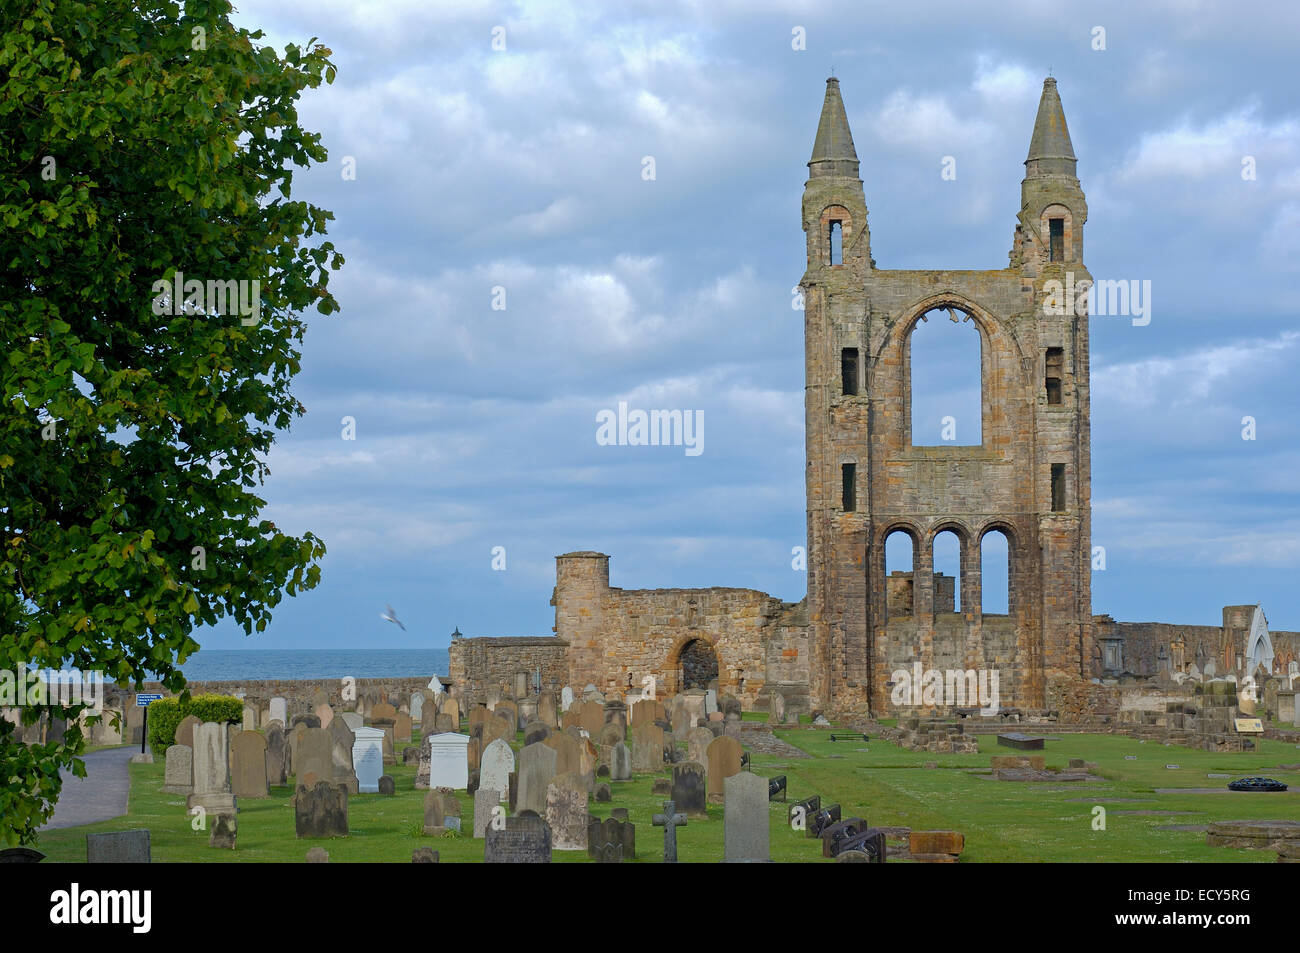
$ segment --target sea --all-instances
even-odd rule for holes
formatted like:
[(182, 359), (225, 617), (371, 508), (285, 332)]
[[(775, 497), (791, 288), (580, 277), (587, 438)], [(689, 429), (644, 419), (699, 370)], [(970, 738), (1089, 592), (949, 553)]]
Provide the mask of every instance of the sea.
[(449, 657), (447, 648), (436, 649), (294, 650), (201, 650), (180, 666), (188, 681), (227, 681), (292, 679), (375, 678), (417, 677), (449, 674)]

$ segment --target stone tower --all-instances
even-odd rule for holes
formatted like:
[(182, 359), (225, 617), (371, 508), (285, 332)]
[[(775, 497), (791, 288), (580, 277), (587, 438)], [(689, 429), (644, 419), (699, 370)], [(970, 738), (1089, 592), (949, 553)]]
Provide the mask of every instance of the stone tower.
[[(801, 281), (805, 302), (808, 565), (811, 704), (839, 712), (897, 713), (890, 692), (891, 673), (920, 663), (927, 670), (997, 670), (1002, 707), (1054, 708), (1062, 688), (1081, 679), (1091, 658), (1089, 365), (1087, 303), (1079, 295), (1091, 281), (1083, 262), (1083, 229), (1088, 209), (1076, 175), (1076, 162), (1054, 78), (1045, 81), (1030, 144), (1009, 265), (1001, 270), (885, 270), (875, 267), (859, 165), (837, 79), (828, 80), (802, 203), (808, 267)], [(915, 446), (911, 429), (911, 334), (926, 317), (972, 323), (981, 341), (981, 441), (973, 446)], [(1007, 537), (1009, 613), (995, 616), (981, 612), (981, 541), (991, 531)], [(950, 588), (937, 597), (932, 548), (937, 534), (955, 533), (960, 551), (960, 611), (954, 612)], [(896, 531), (911, 536), (914, 563), (906, 587), (886, 585), (885, 540)]]

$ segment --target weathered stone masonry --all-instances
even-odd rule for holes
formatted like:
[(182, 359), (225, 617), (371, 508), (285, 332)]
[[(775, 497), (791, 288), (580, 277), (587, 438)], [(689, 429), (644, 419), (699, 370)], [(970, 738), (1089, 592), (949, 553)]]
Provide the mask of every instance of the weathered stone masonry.
[[(805, 306), (808, 597), (795, 605), (747, 588), (628, 590), (609, 587), (609, 556), (581, 551), (557, 557), (554, 638), (456, 640), (452, 646), (452, 681), (472, 692), (509, 685), (515, 670), (541, 668), (577, 689), (591, 683), (609, 696), (641, 692), (649, 675), (660, 694), (678, 691), (693, 673), (716, 671), (720, 689), (739, 696), (746, 708), (765, 709), (774, 690), (785, 695), (788, 710), (894, 714), (888, 683), (896, 669), (997, 669), (1003, 707), (1082, 714), (1098, 703), (1087, 680), (1187, 670), (1213, 657), (1220, 671), (1271, 671), (1296, 660), (1300, 635), (1269, 632), (1259, 606), (1227, 606), (1222, 628), (1121, 622), (1092, 614), (1088, 313), (1086, 303), (1053, 300), (1053, 282), (1072, 289), (1092, 280), (1082, 258), (1088, 210), (1055, 80), (1045, 81), (1031, 138), (1008, 265), (1000, 270), (884, 270), (873, 259), (864, 187), (837, 79), (829, 79), (801, 204), (807, 267), (801, 283)], [(920, 320), (949, 319), (972, 324), (981, 344), (981, 432), (978, 446), (915, 446), (911, 429), (911, 335)], [(1009, 612), (981, 612), (981, 540), (996, 531), (1008, 540)], [(912, 538), (912, 570), (885, 577), (885, 540), (895, 532)], [(949, 530), (959, 539), (959, 576), (934, 573), (934, 538)]]

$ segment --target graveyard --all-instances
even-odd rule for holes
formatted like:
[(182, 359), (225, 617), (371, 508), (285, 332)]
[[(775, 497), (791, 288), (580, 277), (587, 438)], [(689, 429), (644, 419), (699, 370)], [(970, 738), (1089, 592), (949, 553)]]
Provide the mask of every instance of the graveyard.
[[(897, 742), (897, 722), (813, 725), (805, 715), (769, 725), (767, 712), (740, 712), (724, 698), (726, 718), (690, 716), (687, 703), (575, 701), (569, 709), (546, 694), (461, 710), (451, 696), (421, 699), (428, 715), (413, 723), (406, 705), (362, 702), (366, 717), (319, 704), (312, 715), (295, 713), (288, 742), (276, 717), (262, 729), (182, 721), (166, 756), (130, 764), (129, 812), (109, 821), (42, 832), (38, 846), (49, 862), (85, 862), (95, 834), (148, 830), (148, 859), (155, 863), (300, 862), (327, 852), (329, 862), (410, 862), (417, 853), (441, 863), (524, 862), (501, 837), (525, 842), (544, 827), (548, 857), (525, 851), (531, 861), (664, 863), (666, 838), (674, 840), (677, 862), (704, 864), (736, 859), (808, 864), (846, 859), (826, 831), (833, 827), (880, 837), (888, 862), (1275, 862), (1279, 837), (1263, 842), (1217, 837), (1213, 825), (1250, 818), (1300, 826), (1300, 802), (1293, 789), (1278, 793), (1230, 793), (1225, 779), (1263, 775), (1287, 780), (1300, 771), (1300, 744), (1260, 737), (1249, 750), (1213, 752), (1120, 733), (973, 732), (959, 753), (916, 752)], [(918, 853), (918, 845), (938, 842), (954, 853)], [(822, 837), (813, 836), (820, 811), (829, 811)], [(288, 715), (274, 699), (264, 714)], [(593, 838), (612, 841), (603, 856)]]

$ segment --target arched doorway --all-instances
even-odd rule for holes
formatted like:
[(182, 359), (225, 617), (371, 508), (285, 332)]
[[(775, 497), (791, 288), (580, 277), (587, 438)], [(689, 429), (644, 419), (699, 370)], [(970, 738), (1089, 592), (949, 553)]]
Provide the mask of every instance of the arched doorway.
[(719, 678), (719, 672), (717, 656), (708, 640), (696, 638), (684, 644), (678, 656), (678, 682), (683, 690), (694, 688), (707, 689), (711, 681)]

